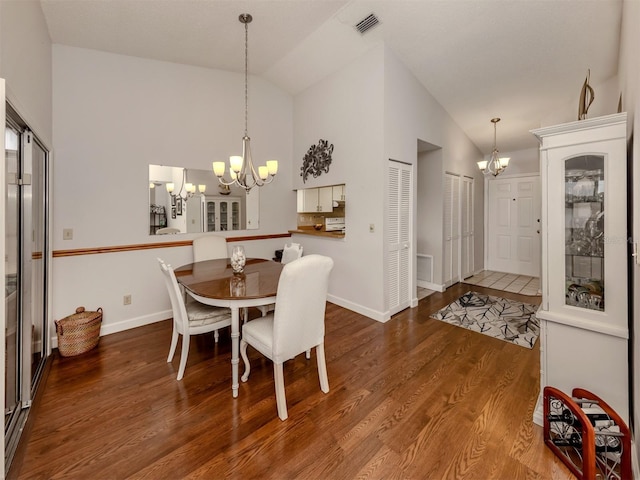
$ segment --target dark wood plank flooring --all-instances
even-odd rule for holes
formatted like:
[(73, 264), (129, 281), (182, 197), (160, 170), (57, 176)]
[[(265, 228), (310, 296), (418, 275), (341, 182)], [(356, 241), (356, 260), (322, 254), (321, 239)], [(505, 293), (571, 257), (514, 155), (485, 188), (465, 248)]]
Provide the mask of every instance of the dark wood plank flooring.
[(171, 333), (170, 320), (104, 337), (96, 349), (82, 356), (69, 358), (53, 357), (50, 370), (9, 477), (31, 479), (217, 478), (304, 479), (443, 479), (564, 479), (573, 477), (542, 442), (542, 429), (531, 422), (539, 387), (539, 347), (529, 350), (432, 319), (428, 316), (470, 289), (537, 304), (539, 299), (460, 284), (423, 299), (417, 308), (405, 310), (384, 325), (329, 303), (326, 312), (326, 351), (331, 392), (320, 392), (314, 354), (309, 362), (302, 355), (284, 365), (289, 417), (284, 423), (277, 417), (271, 363), (250, 349), (252, 373), (248, 383), (241, 383), (239, 398), (231, 398), (230, 337), (223, 331), (216, 346), (209, 334), (193, 338), (184, 380), (177, 383), (178, 354), (171, 365), (166, 362)]

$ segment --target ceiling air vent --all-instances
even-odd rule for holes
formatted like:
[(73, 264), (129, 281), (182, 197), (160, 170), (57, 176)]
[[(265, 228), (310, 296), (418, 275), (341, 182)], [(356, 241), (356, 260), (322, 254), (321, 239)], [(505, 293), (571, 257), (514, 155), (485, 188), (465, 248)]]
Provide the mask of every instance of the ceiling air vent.
[(363, 19), (354, 26), (362, 35), (372, 28), (380, 23), (379, 19), (372, 13)]

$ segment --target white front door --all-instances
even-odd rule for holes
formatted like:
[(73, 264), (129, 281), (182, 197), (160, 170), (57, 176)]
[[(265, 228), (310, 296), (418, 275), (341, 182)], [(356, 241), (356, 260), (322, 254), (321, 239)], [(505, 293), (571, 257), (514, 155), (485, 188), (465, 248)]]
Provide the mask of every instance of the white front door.
[(389, 313), (393, 315), (411, 305), (411, 290), (413, 274), (412, 267), (413, 263), (412, 236), (412, 165), (390, 160), (388, 168), (388, 221), (387, 243), (388, 249), (387, 280)]
[(541, 216), (540, 195), (540, 182), (539, 175), (533, 176), (509, 177), (499, 177), (488, 180), (488, 195), (487, 260), (486, 265), (488, 270), (539, 277), (540, 273), (540, 220)]

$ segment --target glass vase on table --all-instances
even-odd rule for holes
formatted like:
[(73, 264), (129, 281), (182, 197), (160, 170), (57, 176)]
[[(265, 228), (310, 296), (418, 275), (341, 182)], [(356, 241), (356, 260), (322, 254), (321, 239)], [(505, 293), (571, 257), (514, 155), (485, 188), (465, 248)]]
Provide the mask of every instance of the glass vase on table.
[(233, 247), (230, 262), (234, 274), (241, 274), (244, 270), (246, 259), (244, 248), (241, 244)]

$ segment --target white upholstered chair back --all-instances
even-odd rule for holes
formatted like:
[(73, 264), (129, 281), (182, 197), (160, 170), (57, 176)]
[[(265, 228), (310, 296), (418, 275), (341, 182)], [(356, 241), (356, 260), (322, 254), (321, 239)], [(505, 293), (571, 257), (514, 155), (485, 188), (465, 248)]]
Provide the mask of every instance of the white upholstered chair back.
[(329, 278), (334, 263), (331, 258), (319, 255), (308, 255), (288, 264), (283, 268), (279, 281), (274, 316), (272, 361), (279, 363), (283, 362), (322, 343), (324, 339), (324, 319)]
[(245, 371), (242, 377), (242, 382), (247, 382), (250, 372), (250, 364), (247, 352), (248, 345), (252, 346), (265, 356), (273, 361), (277, 410), (281, 421), (288, 418), (284, 380), (284, 362), (315, 347), (317, 360), (318, 374), (321, 390), (325, 393), (329, 393), (329, 386), (324, 349), (324, 319), (329, 278), (334, 263), (331, 258), (315, 254), (306, 256), (285, 265), (280, 276), (276, 298), (276, 312), (253, 320), (243, 326), (240, 350), (245, 366)]
[(194, 262), (216, 259), (228, 258), (228, 254), (226, 238), (215, 235), (207, 235), (198, 237), (193, 240), (193, 248)]
[(281, 263), (286, 264), (298, 259), (303, 256), (303, 248), (301, 244), (297, 243), (288, 243), (284, 245), (283, 253)]
[(158, 258), (159, 265), (162, 272), (166, 287), (169, 294), (171, 304), (173, 313), (173, 320), (174, 328), (182, 335), (188, 328), (188, 318), (185, 305), (183, 298), (184, 298), (177, 281), (172, 267), (166, 264), (162, 259)]

